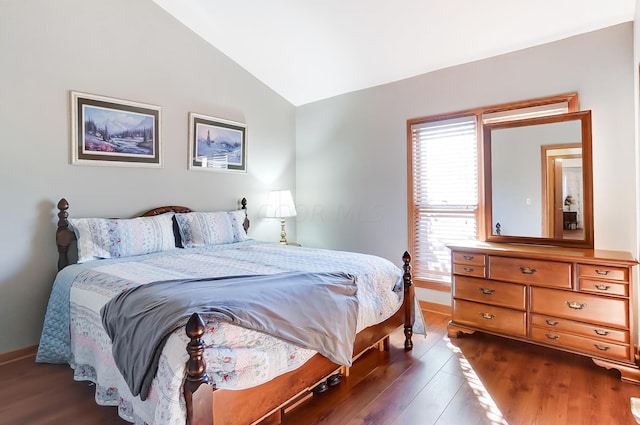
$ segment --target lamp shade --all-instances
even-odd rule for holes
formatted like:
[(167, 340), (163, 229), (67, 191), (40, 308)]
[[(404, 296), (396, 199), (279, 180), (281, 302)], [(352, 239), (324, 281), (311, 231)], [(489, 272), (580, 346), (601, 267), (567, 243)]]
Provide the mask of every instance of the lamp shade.
[(268, 196), (266, 214), (267, 217), (281, 218), (297, 216), (297, 214), (290, 190), (280, 190), (278, 191), (271, 191)]

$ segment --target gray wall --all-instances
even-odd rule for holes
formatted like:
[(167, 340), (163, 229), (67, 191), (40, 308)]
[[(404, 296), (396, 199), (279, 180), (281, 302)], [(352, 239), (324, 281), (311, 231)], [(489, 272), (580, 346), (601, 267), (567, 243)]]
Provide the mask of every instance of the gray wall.
[[(626, 24), (519, 52), (451, 68), (295, 108), (218, 51), (190, 32), (151, 1), (103, 0), (0, 0), (0, 154), (0, 219), (4, 228), (4, 249), (0, 261), (0, 353), (37, 343), (55, 268), (55, 204), (62, 196), (70, 200), (72, 216), (128, 216), (161, 204), (183, 204), (199, 210), (232, 209), (241, 195), (249, 198), (253, 238), (277, 240), (280, 228), (276, 220), (262, 219), (268, 189), (292, 188), (299, 215), (296, 220), (287, 220), (288, 237), (305, 245), (374, 253), (398, 262), (407, 245), (406, 120), (410, 118), (578, 90), (582, 109), (593, 109), (595, 240), (597, 248), (629, 250), (637, 256), (636, 157), (634, 126), (635, 73), (632, 24)], [(69, 95), (70, 89), (163, 106), (163, 169), (75, 166), (70, 164)], [(248, 173), (244, 175), (187, 171), (187, 119), (190, 111), (247, 123), (248, 131)], [(448, 294), (419, 290), (419, 297), (448, 305)]]
[[(3, 229), (3, 249), (0, 258), (0, 353), (37, 343), (57, 261), (54, 235), (58, 200), (65, 196), (70, 204), (70, 215), (77, 217), (131, 216), (154, 206), (170, 204), (186, 205), (198, 210), (234, 209), (240, 197), (248, 197), (252, 224), (250, 235), (259, 239), (278, 240), (279, 222), (262, 218), (268, 190), (279, 188), (295, 189), (295, 108), (222, 54), (187, 29), (150, 0), (55, 0), (0, 0), (0, 188), (0, 219)], [(70, 165), (70, 90), (79, 91), (162, 106), (162, 135), (164, 167), (159, 169)], [(189, 111), (247, 123), (248, 174), (187, 171)], [(288, 233), (295, 239), (295, 220), (287, 224)]]
[[(305, 207), (298, 219), (298, 241), (305, 245), (354, 250), (381, 255), (399, 263), (401, 254), (407, 247), (406, 119), (570, 92), (578, 91), (581, 109), (593, 111), (593, 155), (595, 248), (631, 251), (636, 257), (638, 249), (636, 201), (636, 165), (634, 97), (633, 24), (628, 23), (560, 41), (434, 72), (298, 107), (296, 113), (297, 203)], [(418, 297), (449, 305), (449, 293), (421, 290)]]

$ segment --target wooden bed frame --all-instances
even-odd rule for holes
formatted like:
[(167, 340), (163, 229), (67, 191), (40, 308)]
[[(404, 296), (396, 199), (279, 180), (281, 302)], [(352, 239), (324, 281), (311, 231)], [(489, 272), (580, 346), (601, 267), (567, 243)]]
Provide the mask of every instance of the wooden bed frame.
[[(294, 406), (311, 395), (314, 388), (325, 383), (336, 374), (349, 372), (345, 368), (330, 361), (324, 356), (317, 354), (299, 368), (277, 377), (261, 385), (243, 390), (230, 390), (216, 389), (210, 382), (206, 372), (206, 365), (203, 357), (204, 345), (201, 339), (205, 331), (204, 320), (195, 312), (186, 325), (186, 333), (190, 340), (186, 349), (190, 356), (186, 366), (186, 376), (184, 387), (188, 425), (220, 425), (279, 424), (285, 410)], [(404, 349), (408, 351), (413, 348), (412, 338), (415, 313), (414, 308), (414, 294), (409, 253), (405, 252), (402, 258), (403, 262), (404, 301), (402, 307), (390, 318), (376, 325), (364, 329), (357, 335), (353, 351), (355, 359), (371, 348), (388, 349), (389, 335), (402, 326), (405, 334)], [(68, 254), (69, 247), (76, 237), (68, 222), (68, 202), (63, 198), (58, 203), (58, 220), (56, 234), (56, 242), (58, 253), (58, 271), (70, 264)], [(181, 213), (192, 212), (190, 208), (179, 206), (163, 206), (144, 212), (137, 217), (151, 216), (169, 212)], [(245, 210), (244, 230), (248, 231), (249, 221), (246, 215), (247, 198), (242, 198), (241, 209)]]

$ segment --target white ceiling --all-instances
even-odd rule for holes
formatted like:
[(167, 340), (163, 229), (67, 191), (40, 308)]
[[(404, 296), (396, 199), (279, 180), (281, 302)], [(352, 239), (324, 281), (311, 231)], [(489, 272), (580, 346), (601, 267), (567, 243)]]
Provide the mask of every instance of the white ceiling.
[(393, 0), (152, 0), (286, 99), (296, 106), (337, 95), (402, 79), (432, 71), (553, 41), (633, 20), (636, 0)]

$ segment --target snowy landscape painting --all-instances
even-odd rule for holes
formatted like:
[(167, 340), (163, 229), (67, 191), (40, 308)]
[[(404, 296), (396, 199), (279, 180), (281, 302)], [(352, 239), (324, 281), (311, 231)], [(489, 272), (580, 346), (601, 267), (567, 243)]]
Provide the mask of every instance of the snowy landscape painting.
[(241, 123), (190, 113), (190, 155), (189, 168), (193, 169), (217, 171), (231, 171), (246, 172), (246, 126)]
[(104, 165), (160, 166), (160, 141), (159, 132), (160, 108), (150, 105), (80, 93), (72, 92), (72, 121), (73, 135), (72, 139), (73, 163), (96, 163)]

